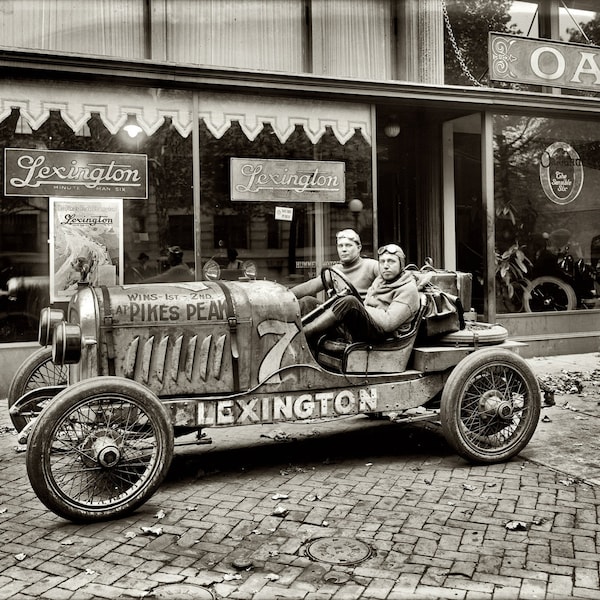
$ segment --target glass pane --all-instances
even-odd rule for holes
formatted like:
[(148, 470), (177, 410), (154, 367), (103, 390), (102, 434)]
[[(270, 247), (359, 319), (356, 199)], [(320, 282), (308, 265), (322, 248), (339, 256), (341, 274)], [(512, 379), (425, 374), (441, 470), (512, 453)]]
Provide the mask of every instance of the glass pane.
[[(133, 138), (123, 128), (111, 131), (105, 123), (106, 116), (94, 113), (76, 133), (58, 111), (50, 111), (49, 118), (35, 131), (17, 108), (0, 125), (0, 149), (9, 148), (139, 154), (148, 156), (148, 199), (123, 199), (123, 265), (116, 264), (118, 282), (122, 272), (125, 283), (141, 281), (168, 269), (166, 248), (177, 244), (184, 250), (183, 260), (188, 266), (189, 279), (194, 279), (194, 219), (192, 187), (192, 150), (191, 135), (183, 137), (167, 116), (150, 136), (141, 131)], [(49, 236), (49, 201), (47, 197), (15, 197), (2, 194), (0, 198), (0, 342), (36, 341), (40, 309), (50, 304)], [(74, 264), (80, 255), (76, 247), (67, 247), (64, 252), (64, 264)], [(0, 168), (4, 176), (4, 152), (0, 151)], [(160, 90), (155, 90), (153, 97), (161, 98)], [(147, 115), (156, 114), (149, 105)], [(119, 113), (109, 113), (118, 121)], [(55, 307), (65, 307), (64, 302)], [(20, 93), (15, 85), (15, 94)]]
[[(292, 284), (315, 276), (320, 262), (338, 261), (334, 233), (342, 228), (355, 227), (360, 233), (365, 254), (373, 255), (372, 219), (371, 148), (358, 129), (350, 140), (342, 145), (329, 128), (317, 143), (313, 144), (299, 124), (283, 144), (267, 122), (264, 127), (254, 140), (247, 139), (238, 122), (234, 121), (229, 129), (217, 140), (202, 121), (200, 125), (201, 172), (201, 246), (204, 265), (211, 259), (224, 269), (229, 261), (227, 249), (236, 249), (240, 261), (251, 261), (256, 267), (257, 277)], [(348, 203), (294, 201), (290, 202), (269, 201), (259, 202), (231, 201), (230, 159), (235, 157), (319, 161), (340, 161), (345, 163), (346, 199), (357, 198), (362, 201), (362, 211), (354, 213), (350, 211)], [(277, 218), (276, 209), (291, 209), (291, 220)]]
[(346, 0), (312, 0), (312, 30), (314, 42), (314, 72), (320, 74), (335, 74), (339, 76), (392, 79), (392, 3), (387, 0), (365, 0), (350, 2)]
[(91, 2), (75, 2), (71, 0), (19, 0), (10, 2), (3, 2), (0, 23), (0, 35), (3, 45), (21, 48), (29, 48), (131, 58), (145, 58), (145, 25), (144, 20), (145, 0), (95, 0)]
[(495, 191), (497, 268), (496, 279), (498, 312), (537, 312), (600, 308), (598, 280), (600, 252), (600, 208), (597, 201), (600, 182), (600, 123), (526, 116), (497, 115), (494, 122)]
[(168, 0), (167, 5), (167, 59), (176, 62), (292, 72), (303, 72), (305, 0), (229, 0), (225, 2), (200, 2), (196, 0)]
[(480, 114), (453, 120), (455, 220), (456, 256), (456, 266), (459, 271), (471, 273), (473, 277), (471, 306), (479, 313), (483, 313), (484, 305), (485, 253), (486, 228), (482, 205), (481, 154)]
[(489, 86), (488, 73), (488, 53), (482, 50), (488, 47), (488, 32), (506, 33), (526, 35), (530, 25), (530, 15), (534, 16), (538, 3), (501, 1), (493, 2), (474, 2), (470, 0), (446, 0), (448, 19), (445, 23), (444, 42), (445, 83), (457, 85), (475, 85), (473, 79)]

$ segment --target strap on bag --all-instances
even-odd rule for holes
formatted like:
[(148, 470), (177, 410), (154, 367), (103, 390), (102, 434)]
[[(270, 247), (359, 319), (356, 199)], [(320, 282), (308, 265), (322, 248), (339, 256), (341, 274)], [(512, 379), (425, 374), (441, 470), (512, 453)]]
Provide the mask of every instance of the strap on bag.
[(107, 353), (108, 371), (109, 375), (114, 376), (116, 372), (115, 369), (115, 350), (113, 332), (113, 319), (108, 290), (106, 286), (100, 286), (103, 299), (103, 309), (102, 328), (107, 349)]
[(232, 359), (232, 371), (234, 387), (234, 391), (240, 391), (239, 374), (239, 349), (237, 335), (237, 320), (234, 303), (229, 289), (223, 282), (216, 280), (215, 283), (220, 287), (224, 294), (227, 307), (227, 318), (230, 334), (230, 344)]

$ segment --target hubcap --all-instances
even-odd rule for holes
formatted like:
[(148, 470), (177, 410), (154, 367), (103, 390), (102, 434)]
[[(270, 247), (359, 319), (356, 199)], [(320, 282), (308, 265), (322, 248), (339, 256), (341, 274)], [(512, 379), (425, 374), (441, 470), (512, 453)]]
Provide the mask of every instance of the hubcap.
[(112, 445), (108, 445), (102, 448), (98, 454), (97, 459), (100, 465), (106, 468), (109, 468), (114, 466), (119, 462), (120, 458), (120, 451), (116, 446)]
[(479, 409), (482, 419), (490, 420), (496, 417), (507, 421), (512, 419), (513, 415), (513, 407), (511, 403), (502, 398), (501, 394), (496, 390), (490, 390), (481, 396), (479, 405)]
[(89, 435), (82, 445), (82, 449), (85, 454), (84, 462), (88, 467), (99, 466), (105, 468), (113, 468), (118, 464), (122, 457), (121, 448), (120, 449), (121, 436), (111, 430), (102, 429)]

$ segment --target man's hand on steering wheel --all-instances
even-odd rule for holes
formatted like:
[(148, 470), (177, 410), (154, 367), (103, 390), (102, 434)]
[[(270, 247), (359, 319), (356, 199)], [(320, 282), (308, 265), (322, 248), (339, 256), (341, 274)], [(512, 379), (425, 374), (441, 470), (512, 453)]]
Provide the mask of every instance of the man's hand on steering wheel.
[(336, 299), (349, 294), (357, 298), (362, 304), (363, 300), (353, 284), (349, 281), (347, 277), (339, 271), (330, 267), (324, 267), (321, 272), (321, 278), (324, 289), (330, 298), (335, 296)]
[(331, 306), (337, 299), (350, 294), (358, 299), (362, 304), (363, 300), (353, 284), (340, 272), (330, 267), (324, 267), (321, 272), (321, 277), (324, 289), (328, 297), (323, 304), (319, 305), (310, 312), (302, 317), (302, 326), (311, 321)]

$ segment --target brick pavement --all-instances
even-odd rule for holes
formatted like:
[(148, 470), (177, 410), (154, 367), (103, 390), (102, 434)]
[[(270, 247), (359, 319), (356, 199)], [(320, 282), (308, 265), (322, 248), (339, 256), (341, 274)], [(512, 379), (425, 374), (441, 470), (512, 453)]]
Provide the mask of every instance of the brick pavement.
[[(211, 431), (216, 445), (178, 449), (168, 480), (145, 506), (129, 517), (100, 524), (71, 524), (46, 510), (32, 492), (25, 473), (25, 454), (15, 452), (15, 436), (7, 430), (0, 437), (0, 599), (165, 598), (176, 583), (210, 590), (215, 598), (257, 599), (288, 598), (311, 600), (441, 598), (468, 600), (599, 598), (599, 489), (539, 463), (520, 458), (502, 465), (471, 466), (452, 453), (438, 432), (428, 427), (406, 427), (354, 417), (331, 424), (285, 426), (295, 442), (271, 440), (273, 429), (257, 426)], [(328, 535), (363, 541), (372, 549), (372, 555), (359, 564), (345, 566), (312, 560), (306, 550), (311, 541)], [(159, 525), (164, 531), (159, 537), (142, 535), (141, 527)], [(236, 559), (248, 559), (253, 567), (238, 571), (231, 563)], [(527, 529), (507, 529), (507, 522), (523, 521)], [(0, 427), (9, 424), (4, 404), (0, 409)], [(284, 517), (272, 515), (279, 504), (288, 511)], [(286, 499), (273, 499), (274, 494), (288, 495)]]

